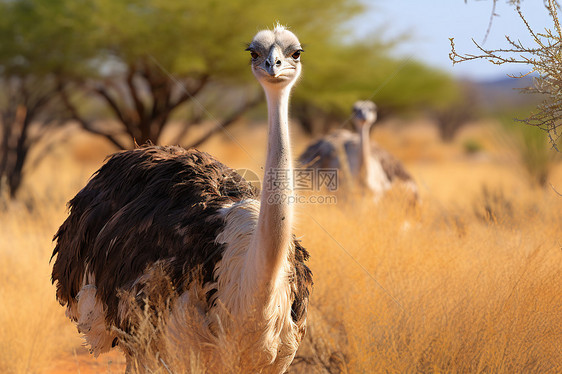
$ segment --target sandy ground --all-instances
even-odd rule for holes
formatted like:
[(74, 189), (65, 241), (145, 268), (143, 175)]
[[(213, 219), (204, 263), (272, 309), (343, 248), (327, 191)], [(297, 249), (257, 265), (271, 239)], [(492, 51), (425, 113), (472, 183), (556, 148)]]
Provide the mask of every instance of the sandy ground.
[(126, 365), (124, 355), (118, 350), (114, 350), (108, 353), (95, 358), (91, 355), (85, 347), (77, 347), (72, 354), (60, 357), (54, 364), (52, 368), (46, 373), (53, 374), (73, 374), (124, 373)]

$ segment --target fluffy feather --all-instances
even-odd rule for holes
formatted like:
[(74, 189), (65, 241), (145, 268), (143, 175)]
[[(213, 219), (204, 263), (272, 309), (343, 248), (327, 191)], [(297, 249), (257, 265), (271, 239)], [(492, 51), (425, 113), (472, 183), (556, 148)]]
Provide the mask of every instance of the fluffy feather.
[[(68, 308), (68, 314), (78, 325), (96, 355), (110, 349), (115, 335), (111, 332), (114, 327), (128, 331), (132, 323), (121, 295), (133, 293), (139, 305), (144, 302), (143, 288), (149, 281), (155, 264), (161, 264), (172, 285), (173, 295), (183, 295), (180, 300), (189, 301), (187, 287), (197, 280), (204, 291), (202, 314), (216, 314), (213, 308), (220, 303), (229, 316), (238, 316), (246, 312), (252, 303), (253, 273), (259, 264), (248, 265), (253, 259), (247, 252), (259, 211), (259, 193), (239, 175), (207, 154), (177, 147), (148, 146), (113, 155), (69, 204), (70, 214), (55, 236), (56, 244), (53, 254), (56, 258), (51, 279), (57, 284), (57, 299)], [(260, 343), (270, 352), (270, 361), (276, 360), (278, 344), (287, 342), (296, 350), (295, 344), (286, 335), (298, 329), (304, 332), (305, 314), (312, 275), (304, 263), (309, 254), (294, 240), (279, 278), (274, 285), (275, 289), (264, 310), (267, 321)], [(281, 304), (288, 306), (280, 309), (274, 307)]]

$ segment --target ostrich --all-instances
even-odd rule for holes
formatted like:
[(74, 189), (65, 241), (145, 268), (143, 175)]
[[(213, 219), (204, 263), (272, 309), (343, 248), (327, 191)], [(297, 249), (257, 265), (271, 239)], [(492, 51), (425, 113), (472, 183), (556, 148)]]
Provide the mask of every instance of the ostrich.
[[(292, 194), (292, 183), (272, 183), (260, 193), (235, 172), (205, 152), (173, 146), (144, 146), (112, 155), (87, 184), (69, 203), (70, 214), (56, 233), (52, 277), (58, 301), (67, 308), (66, 315), (74, 321), (95, 356), (123, 342), (118, 331), (135, 331), (129, 299), (123, 295), (131, 295), (139, 305), (147, 301), (151, 279), (163, 272), (174, 291), (168, 307), (154, 312), (170, 316), (162, 335), (181, 336), (181, 313), (186, 310), (195, 311), (198, 331), (190, 335), (191, 341), (181, 341), (216, 372), (223, 372), (237, 363), (223, 361), (229, 336), (242, 336), (242, 350), (237, 356), (247, 372), (283, 373), (291, 363), (306, 328), (306, 313), (313, 277), (305, 263), (309, 255), (292, 233), (293, 208), (286, 200), (277, 197)], [(268, 141), (265, 171), (273, 176), (279, 170), (291, 182), (292, 163), (289, 132), (288, 109), (290, 92), (301, 72), (301, 45), (296, 36), (280, 24), (272, 30), (259, 30), (247, 48), (251, 56), (251, 70), (265, 91), (268, 110)], [(134, 352), (124, 351), (130, 371)]]
[(413, 193), (414, 200), (417, 200), (417, 187), (413, 179), (405, 169), (402, 163), (375, 143), (370, 141), (369, 132), (372, 125), (377, 119), (376, 105), (371, 101), (357, 101), (353, 107), (353, 123), (357, 132), (353, 132), (343, 129), (334, 131), (310, 145), (299, 157), (299, 162), (302, 166), (310, 168), (337, 168), (346, 176), (360, 186), (363, 191), (369, 191), (377, 197), (396, 184), (401, 184)]

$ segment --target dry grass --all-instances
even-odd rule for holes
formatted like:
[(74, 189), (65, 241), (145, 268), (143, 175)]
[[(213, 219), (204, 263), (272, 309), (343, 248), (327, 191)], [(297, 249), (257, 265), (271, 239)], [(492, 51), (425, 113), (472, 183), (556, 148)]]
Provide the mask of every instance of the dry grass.
[(321, 206), (309, 208), (300, 225), (308, 232), (302, 242), (315, 250), (312, 262), (316, 284), (313, 303), (337, 338), (323, 355), (330, 358), (335, 353), (345, 357), (346, 369), (353, 372), (560, 372), (562, 355), (560, 344), (562, 321), (559, 310), (562, 300), (557, 286), (562, 279), (562, 253), (558, 242), (562, 203), (554, 198), (531, 209), (512, 200), (514, 216), (510, 222), (484, 221), (473, 215), (436, 208), (426, 201), (416, 213), (404, 214), (401, 206), (394, 201), (382, 203), (379, 209), (356, 207), (339, 211)]
[(32, 373), (43, 372), (54, 356), (59, 355), (61, 350), (69, 349), (78, 342), (74, 334), (69, 333), (74, 329), (64, 320), (64, 313), (54, 298), (54, 289), (50, 284), (50, 268), (48, 261), (50, 254), (52, 231), (63, 215), (49, 211), (37, 211), (30, 213), (23, 208), (13, 208), (0, 215), (0, 373)]
[[(411, 129), (406, 139), (398, 140), (391, 136), (394, 130), (382, 127), (373, 135), (404, 159), (420, 185), (422, 203), (413, 210), (398, 192), (373, 205), (353, 198), (344, 205), (299, 205), (296, 231), (310, 251), (315, 284), (309, 316), (310, 329), (290, 372), (562, 372), (562, 296), (558, 290), (562, 280), (562, 257), (560, 231), (562, 224), (562, 198), (551, 189), (541, 190), (529, 186), (522, 168), (513, 161), (480, 130), (468, 128), (471, 137), (482, 136), (487, 153), (478, 157), (463, 155), (461, 137), (455, 144), (445, 146), (425, 127)], [(50, 284), (51, 237), (65, 217), (64, 202), (74, 195), (100, 163), (108, 149), (104, 144), (77, 136), (64, 149), (56, 150), (30, 177), (37, 182), (25, 185), (20, 204), (10, 204), (0, 215), (0, 373), (88, 372), (84, 366), (58, 364), (62, 360), (74, 362), (74, 352), (80, 345), (76, 332), (54, 299), (54, 289)], [(205, 149), (234, 167), (256, 169), (263, 160), (264, 131), (259, 130), (245, 140), (242, 129), (232, 129), (247, 153), (226, 138), (217, 137)], [(562, 167), (557, 164), (550, 182), (562, 190)], [(98, 368), (96, 372), (111, 372), (115, 366)], [(306, 142), (299, 138), (295, 143), (298, 152)]]

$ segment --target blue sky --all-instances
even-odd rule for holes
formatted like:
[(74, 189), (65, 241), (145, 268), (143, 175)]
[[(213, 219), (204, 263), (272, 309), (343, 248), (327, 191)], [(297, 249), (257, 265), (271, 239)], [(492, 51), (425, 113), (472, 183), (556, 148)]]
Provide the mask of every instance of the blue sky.
[[(524, 66), (497, 66), (485, 61), (471, 61), (457, 64), (453, 67), (448, 57), (450, 50), (449, 38), (454, 36), (457, 52), (476, 53), (476, 49), (472, 43), (472, 38), (481, 43), (484, 39), (489, 22), (493, 4), (493, 0), (468, 0), (466, 4), (463, 0), (363, 0), (369, 10), (358, 20), (354, 27), (357, 35), (366, 35), (383, 31), (383, 37), (394, 37), (403, 33), (409, 34), (410, 39), (400, 45), (395, 52), (405, 58), (412, 56), (416, 59), (445, 70), (457, 76), (481, 80), (486, 80), (504, 77), (509, 73), (528, 72), (528, 68)], [(507, 47), (505, 35), (520, 39), (524, 44), (532, 46), (533, 44), (525, 26), (512, 6), (508, 5), (506, 0), (498, 0), (496, 10), (498, 16), (494, 18), (491, 29), (484, 47), (492, 49)], [(522, 0), (521, 8), (529, 24), (538, 32), (554, 26), (541, 0)]]

